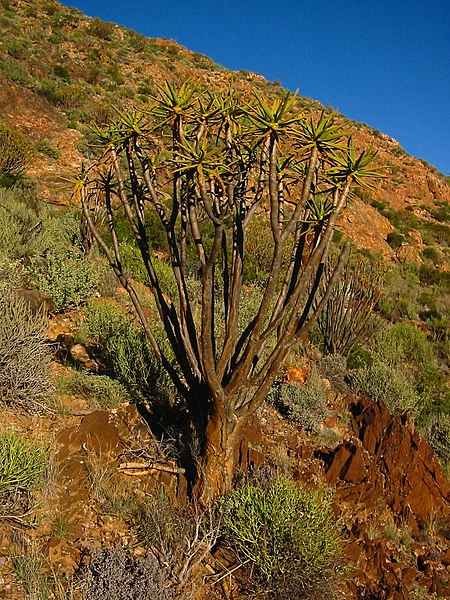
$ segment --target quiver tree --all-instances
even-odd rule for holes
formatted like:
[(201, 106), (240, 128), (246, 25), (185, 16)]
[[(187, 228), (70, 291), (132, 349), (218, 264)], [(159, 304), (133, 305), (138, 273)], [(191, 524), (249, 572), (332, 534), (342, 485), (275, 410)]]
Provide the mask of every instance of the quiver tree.
[[(179, 90), (166, 83), (152, 107), (144, 113), (121, 114), (117, 124), (98, 134), (105, 148), (101, 157), (78, 181), (76, 191), (81, 200), (85, 221), (132, 301), (155, 354), (168, 371), (186, 407), (186, 414), (202, 445), (197, 465), (196, 492), (204, 499), (230, 487), (236, 464), (239, 444), (245, 423), (261, 404), (293, 346), (307, 336), (328, 299), (343, 266), (342, 254), (323, 290), (321, 282), (330, 249), (336, 220), (348, 201), (352, 184), (362, 185), (377, 173), (369, 168), (374, 154), (365, 151), (357, 156), (352, 144), (330, 115), (306, 116), (299, 109), (297, 96), (289, 94), (269, 107), (258, 95), (248, 102), (228, 94), (197, 93), (185, 83)], [(153, 293), (156, 310), (174, 355), (170, 361), (157, 341), (124, 266), (116, 226), (119, 213), (128, 219), (148, 275), (148, 284)], [(244, 277), (246, 254), (246, 232), (255, 215), (269, 219), (272, 252), (258, 307), (247, 321), (242, 324), (241, 303), (247, 292)], [(145, 224), (151, 210), (157, 214), (166, 236), (170, 263), (176, 283), (176, 294), (169, 298), (164, 292), (155, 265), (154, 249)], [(105, 212), (110, 234), (105, 236), (92, 218), (91, 210), (100, 200)], [(192, 279), (201, 285), (201, 301), (192, 291)]]

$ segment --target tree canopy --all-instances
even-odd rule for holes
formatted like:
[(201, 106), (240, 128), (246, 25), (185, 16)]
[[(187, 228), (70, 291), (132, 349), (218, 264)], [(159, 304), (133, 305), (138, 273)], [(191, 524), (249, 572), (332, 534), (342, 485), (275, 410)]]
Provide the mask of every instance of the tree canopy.
[[(261, 96), (237, 97), (231, 88), (224, 93), (198, 92), (187, 82), (178, 89), (167, 82), (146, 112), (118, 113), (117, 122), (97, 133), (103, 152), (92, 166), (81, 173), (74, 192), (81, 199), (87, 232), (97, 241), (132, 300), (156, 356), (164, 364), (186, 406), (187, 418), (203, 442), (197, 475), (203, 493), (213, 494), (231, 485), (243, 426), (263, 401), (293, 346), (310, 333), (340, 274), (345, 256), (345, 247), (333, 270), (325, 269), (337, 219), (349, 200), (352, 187), (365, 185), (380, 174), (371, 166), (375, 155), (369, 149), (358, 153), (333, 114), (313, 114), (302, 108), (297, 96), (288, 92), (269, 105)], [(156, 338), (123, 263), (117, 227), (118, 215), (125, 215), (138, 246), (161, 323), (165, 330), (175, 360), (169, 359)], [(256, 218), (267, 222), (269, 258), (259, 285), (260, 295), (253, 312), (243, 310), (249, 290), (245, 280), (245, 266), (249, 257), (249, 232)], [(166, 295), (156, 263), (154, 242), (147, 226), (151, 214), (156, 214), (167, 239), (168, 256), (175, 282), (171, 296)], [(101, 231), (99, 215), (105, 215), (109, 230), (108, 241)]]

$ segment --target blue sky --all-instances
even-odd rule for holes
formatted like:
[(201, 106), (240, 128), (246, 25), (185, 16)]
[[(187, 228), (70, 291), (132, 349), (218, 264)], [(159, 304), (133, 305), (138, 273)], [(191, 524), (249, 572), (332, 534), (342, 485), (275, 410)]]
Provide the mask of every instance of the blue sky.
[(218, 63), (233, 70), (243, 69), (256, 72), (273, 81), (278, 79), (284, 87), (332, 106), (350, 118), (363, 122), (395, 138), (411, 154), (428, 161), (445, 174), (450, 174), (450, 0), (382, 0), (363, 3), (352, 0), (233, 0), (219, 2), (215, 0), (64, 0), (64, 4), (75, 7), (87, 14), (131, 28), (147, 36), (172, 39), (192, 50), (205, 54)]

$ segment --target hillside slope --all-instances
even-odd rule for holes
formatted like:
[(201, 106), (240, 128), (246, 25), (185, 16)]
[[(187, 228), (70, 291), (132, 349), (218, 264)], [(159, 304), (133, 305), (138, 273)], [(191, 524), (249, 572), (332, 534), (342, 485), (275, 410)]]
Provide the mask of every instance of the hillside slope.
[[(365, 332), (347, 344), (328, 346), (319, 327), (292, 353), (264, 402), (238, 438), (236, 490), (254, 482), (265, 500), (274, 480), (292, 477), (292, 487), (322, 494), (310, 519), (301, 508), (283, 523), (306, 523), (305, 536), (290, 545), (280, 564), (295, 564), (297, 573), (315, 574), (327, 547), (309, 526), (325, 515), (339, 536), (337, 562), (312, 595), (294, 585), (290, 593), (269, 589), (251, 558), (231, 542), (215, 507), (203, 512), (192, 498), (193, 462), (201, 454), (204, 441), (186, 418), (186, 406), (156, 359), (128, 298), (99, 251), (87, 252), (80, 233), (80, 212), (71, 208), (71, 176), (96, 155), (90, 124), (106, 125), (119, 108), (145, 108), (164, 81), (194, 81), (201, 89), (231, 88), (245, 99), (256, 92), (269, 100), (287, 93), (278, 85), (250, 72), (231, 72), (169, 40), (146, 38), (116, 25), (89, 18), (52, 0), (0, 0), (0, 131), (18, 132), (30, 147), (26, 171), (8, 179), (0, 169), (0, 547), (0, 598), (84, 599), (150, 598), (214, 600), (316, 598), (358, 600), (434, 600), (450, 596), (450, 189), (448, 179), (421, 160), (408, 156), (395, 140), (365, 125), (336, 116), (352, 133), (357, 147), (374, 147), (386, 177), (368, 191), (357, 188), (338, 225), (343, 234), (367, 251), (356, 252), (348, 265), (354, 292), (342, 285), (339, 306), (347, 330), (358, 331), (353, 307), (359, 302), (370, 318)], [(123, 261), (152, 327), (158, 321), (155, 299), (132, 234), (116, 215)], [(12, 439), (18, 449), (35, 447), (47, 464), (28, 486), (4, 485), (3, 449)], [(261, 299), (264, 269), (247, 245), (241, 254), (254, 259), (242, 290), (240, 309), (246, 319), (253, 320)], [(154, 262), (174, 312), (180, 306), (167, 253), (155, 227)], [(209, 305), (201, 294), (201, 269), (191, 268), (193, 309)], [(255, 537), (257, 548), (270, 530), (279, 538), (279, 520), (263, 522)], [(297, 100), (308, 113), (329, 110), (302, 96)], [(261, 219), (247, 238), (262, 247)], [(301, 545), (313, 552), (300, 564), (296, 552)], [(277, 517), (290, 502), (274, 497)], [(256, 505), (248, 504), (251, 520)], [(365, 304), (373, 290), (373, 304)]]
[[(43, 3), (36, 0), (4, 0), (0, 7), (0, 22), (3, 34), (0, 43), (0, 58), (2, 75), (0, 81), (0, 111), (9, 126), (25, 134), (44, 151), (37, 152), (28, 172), (37, 179), (41, 195), (46, 201), (68, 203), (69, 189), (62, 179), (80, 166), (82, 161), (91, 156), (89, 123), (104, 124), (114, 117), (114, 107), (133, 106), (139, 108), (147, 105), (149, 98), (165, 80), (180, 82), (190, 79), (200, 87), (219, 89), (231, 84), (236, 93), (258, 92), (270, 99), (285, 92), (278, 84), (246, 71), (234, 72), (224, 69), (206, 57), (188, 50), (172, 41), (147, 38), (125, 28), (86, 17), (76, 9), (67, 8), (52, 0)], [(387, 177), (369, 194), (361, 194), (341, 224), (346, 235), (363, 247), (393, 257), (393, 251), (386, 241), (387, 234), (393, 229), (385, 216), (367, 205), (386, 205), (397, 212), (409, 211), (420, 214), (421, 207), (433, 208), (436, 202), (450, 202), (450, 188), (445, 178), (425, 162), (407, 155), (395, 140), (363, 124), (356, 123), (340, 117), (359, 147), (373, 146), (379, 153), (379, 161)], [(323, 110), (322, 105), (307, 98), (299, 98), (306, 110)], [(55, 152), (45, 152), (49, 139)]]

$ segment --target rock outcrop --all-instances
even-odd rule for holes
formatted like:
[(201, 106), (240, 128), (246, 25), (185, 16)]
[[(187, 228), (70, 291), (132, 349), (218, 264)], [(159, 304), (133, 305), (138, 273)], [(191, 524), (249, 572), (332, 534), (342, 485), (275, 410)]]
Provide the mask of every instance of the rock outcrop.
[(383, 403), (377, 404), (366, 398), (352, 402), (349, 406), (351, 417), (350, 427), (354, 437), (343, 442), (332, 450), (317, 450), (315, 456), (324, 462), (325, 481), (336, 489), (335, 500), (338, 512), (347, 514), (346, 523), (349, 538), (346, 547), (347, 556), (354, 565), (354, 573), (348, 583), (349, 597), (360, 598), (405, 600), (417, 585), (445, 597), (450, 597), (450, 574), (448, 570), (450, 546), (447, 540), (450, 514), (450, 487), (432, 450), (405, 416), (391, 417)]

